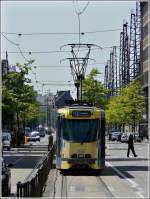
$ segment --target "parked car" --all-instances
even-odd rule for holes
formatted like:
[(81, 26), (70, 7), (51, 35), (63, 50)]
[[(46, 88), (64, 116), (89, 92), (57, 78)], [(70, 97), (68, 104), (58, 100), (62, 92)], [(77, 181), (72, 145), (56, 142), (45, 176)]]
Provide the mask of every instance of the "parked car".
[(122, 144), (123, 143), (127, 143), (128, 141), (128, 135), (126, 134), (122, 134), (121, 139)]
[(136, 135), (135, 133), (135, 137), (134, 141), (137, 142), (141, 142), (142, 140), (137, 133)]
[(28, 141), (40, 141), (40, 136), (38, 131), (33, 131), (27, 136), (26, 136)]
[(6, 165), (2, 157), (2, 196), (9, 196), (9, 195), (11, 191), (11, 176), (10, 167), (14, 165), (12, 164), (10, 164)]
[(39, 132), (40, 137), (45, 137), (46, 133), (46, 131), (43, 127), (39, 127), (35, 129)]
[(39, 133), (40, 137), (45, 137), (46, 132), (44, 128), (43, 128), (39, 130)]
[(114, 141), (120, 141), (121, 136), (121, 132), (117, 131), (113, 131), (109, 133), (109, 140)]
[(45, 133), (48, 134), (49, 128), (50, 127), (45, 126), (44, 129), (45, 129)]
[(7, 148), (5, 149), (10, 150), (12, 141), (11, 136), (12, 135), (8, 132), (3, 132), (2, 135), (2, 140), (3, 148)]

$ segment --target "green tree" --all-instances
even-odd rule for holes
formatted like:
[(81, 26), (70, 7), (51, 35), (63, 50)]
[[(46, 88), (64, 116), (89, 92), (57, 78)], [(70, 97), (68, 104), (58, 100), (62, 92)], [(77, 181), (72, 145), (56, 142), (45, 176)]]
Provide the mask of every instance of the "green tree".
[(87, 101), (87, 102), (91, 103), (96, 106), (100, 107), (104, 107), (105, 101), (105, 97), (106, 89), (104, 88), (102, 83), (97, 80), (96, 79), (97, 75), (100, 74), (100, 73), (97, 68), (93, 68), (90, 73), (86, 76), (83, 82), (83, 100)]
[(142, 119), (143, 114), (145, 109), (145, 98), (140, 87), (140, 85), (139, 81), (135, 81), (133, 82), (124, 88), (123, 88), (120, 96), (118, 96), (110, 98), (110, 99), (106, 107), (106, 120), (109, 125), (110, 123), (124, 126), (125, 125), (134, 124), (134, 126), (139, 123)]
[(23, 65), (22, 65), (18, 63), (16, 65), (19, 71), (17, 72), (11, 72), (3, 76), (3, 78), (2, 83), (3, 81), (2, 90), (2, 121), (3, 127), (7, 127), (9, 128), (14, 127), (17, 125), (18, 128), (22, 126), (25, 118), (27, 122), (28, 121), (34, 117), (35, 117), (35, 112), (39, 111), (38, 110), (38, 105), (35, 100), (37, 93), (38, 92), (34, 91), (33, 87), (28, 84), (31, 80), (26, 77), (28, 75), (28, 71), (32, 69), (28, 66), (32, 63), (32, 61), (28, 63)]

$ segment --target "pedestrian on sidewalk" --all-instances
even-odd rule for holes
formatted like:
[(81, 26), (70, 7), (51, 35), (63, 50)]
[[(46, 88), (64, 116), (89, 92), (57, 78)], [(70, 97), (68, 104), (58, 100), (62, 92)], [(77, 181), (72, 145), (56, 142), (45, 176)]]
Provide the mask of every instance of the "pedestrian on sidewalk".
[(134, 157), (138, 157), (137, 156), (134, 149), (134, 140), (133, 135), (134, 134), (130, 133), (128, 141), (128, 146), (127, 157), (129, 157), (130, 150), (130, 148), (132, 152), (134, 156)]

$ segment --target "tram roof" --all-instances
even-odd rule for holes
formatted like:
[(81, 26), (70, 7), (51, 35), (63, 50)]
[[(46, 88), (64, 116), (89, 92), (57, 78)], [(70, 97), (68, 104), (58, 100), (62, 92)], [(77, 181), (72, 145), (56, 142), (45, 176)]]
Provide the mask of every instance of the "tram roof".
[[(59, 114), (64, 116), (65, 118), (72, 119), (79, 118), (77, 119), (81, 118), (80, 119), (82, 118), (83, 119), (95, 119), (100, 117), (100, 112), (103, 112), (103, 110), (99, 108), (92, 106), (84, 106), (78, 105), (80, 106), (75, 105), (77, 106), (66, 106), (57, 110), (57, 111)], [(90, 116), (74, 117), (73, 118), (72, 113), (73, 111), (86, 112), (86, 111), (91, 113), (91, 115)]]

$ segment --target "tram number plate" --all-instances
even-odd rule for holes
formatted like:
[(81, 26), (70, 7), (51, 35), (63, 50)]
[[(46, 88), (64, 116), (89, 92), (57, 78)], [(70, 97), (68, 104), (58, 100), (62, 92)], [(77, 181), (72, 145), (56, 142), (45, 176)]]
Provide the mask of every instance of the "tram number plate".
[(90, 117), (91, 116), (91, 112), (89, 111), (72, 111), (72, 117)]

